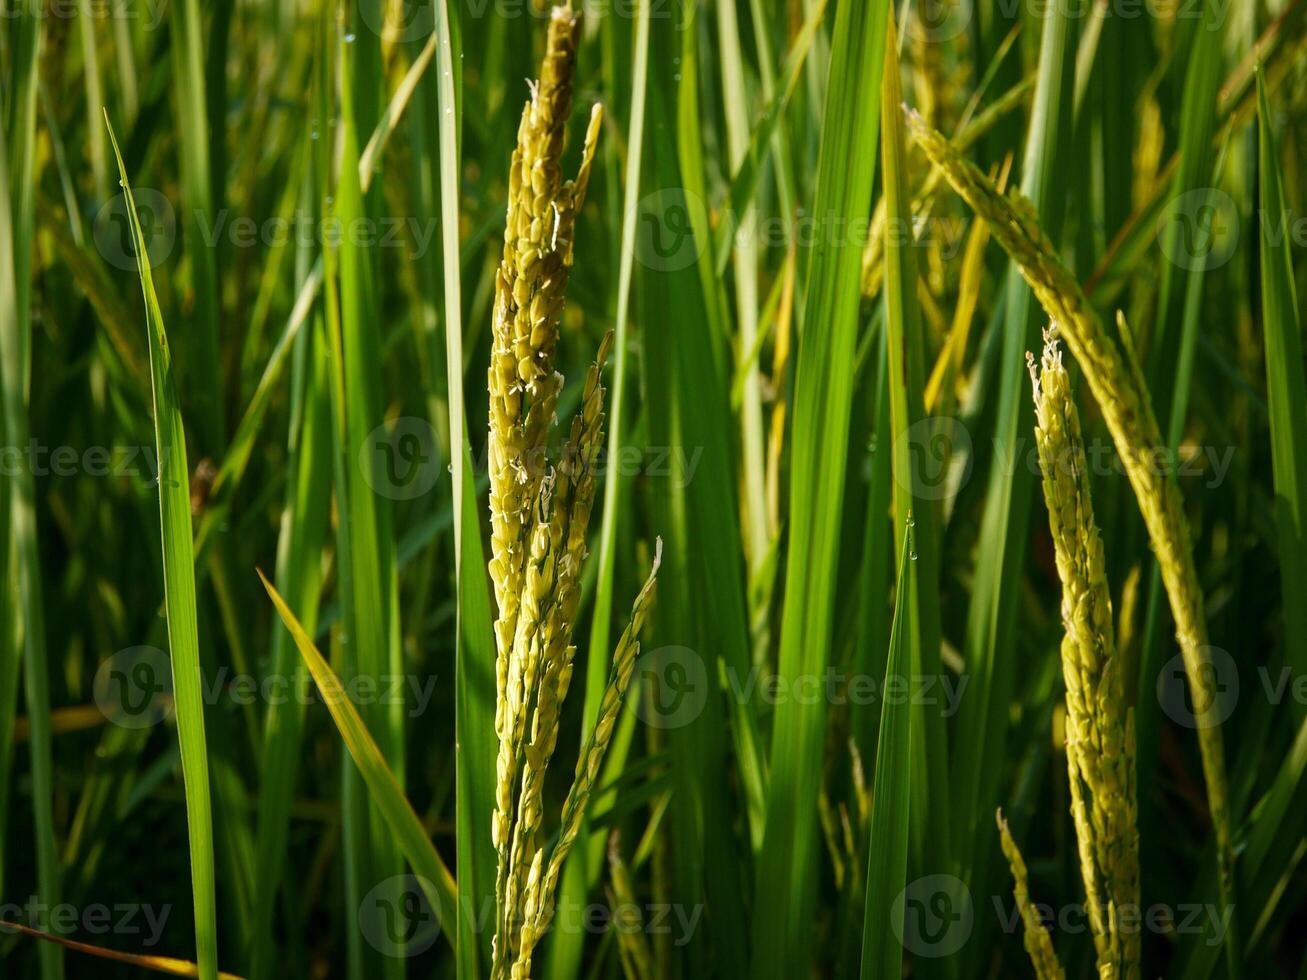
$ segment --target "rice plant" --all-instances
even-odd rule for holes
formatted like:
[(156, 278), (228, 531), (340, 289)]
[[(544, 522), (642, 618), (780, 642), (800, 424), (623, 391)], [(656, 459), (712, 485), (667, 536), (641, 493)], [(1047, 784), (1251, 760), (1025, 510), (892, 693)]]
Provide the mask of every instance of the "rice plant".
[(1121, 0), (893, 4), (879, 0), (239, 0), (10, 0), (0, 30), (0, 976), (20, 977), (435, 978), (922, 977), (1307, 978), (1298, 937), (1307, 913), (1307, 375), (1302, 340), (1307, 20), (1300, 0), (1134, 4)]

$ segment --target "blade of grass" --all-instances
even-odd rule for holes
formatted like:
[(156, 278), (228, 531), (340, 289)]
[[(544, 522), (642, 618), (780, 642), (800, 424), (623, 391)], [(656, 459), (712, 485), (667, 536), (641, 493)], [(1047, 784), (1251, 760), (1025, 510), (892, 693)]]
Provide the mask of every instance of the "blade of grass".
[(360, 179), (366, 192), (370, 182), (364, 175), (369, 175), (375, 170), (382, 151), (401, 120), (404, 110), (436, 54), (438, 39), (444, 35), (433, 33), (412, 63), (389, 101), (359, 158)]
[[(310, 630), (315, 629), (322, 588), (321, 553), (326, 542), (331, 481), (331, 438), (325, 328), (320, 310), (314, 317), (314, 328), (295, 340), (287, 462), (289, 472), (276, 560), (276, 580)], [(274, 977), (277, 967), (272, 931), (275, 900), (283, 878), (291, 804), (303, 718), (303, 704), (298, 697), (284, 702), (270, 701), (265, 719), (260, 776), (255, 901), (250, 969), (253, 980)], [(304, 668), (286, 631), (277, 629), (271, 641), (272, 676), (298, 693)], [(312, 249), (304, 248), (297, 253), (298, 277), (310, 276)], [(308, 174), (300, 196), (302, 206), (312, 210), (313, 183)]]
[(456, 716), (458, 763), (460, 767), (458, 815), (458, 897), (460, 978), (482, 976), (490, 958), (491, 930), (481, 925), (494, 919), (483, 914), (493, 904), (495, 864), (489, 814), (493, 813), (495, 778), (494, 710), (496, 691), (494, 668), (493, 620), (481, 521), (474, 479), (471, 452), (465, 423), (462, 441), (463, 473), (463, 543), (465, 564), (457, 588), (460, 621), (457, 671), (461, 712)]
[(189, 255), (195, 297), (193, 329), (186, 331), (186, 344), (179, 350), (180, 366), (193, 407), (192, 423), (199, 436), (198, 443), (200, 456), (218, 453), (225, 443), (225, 423), (222, 408), (219, 345), (219, 294), (216, 250), (206, 243), (206, 235), (213, 226), (210, 147), (211, 141), (207, 103), (205, 65), (203, 49), (205, 30), (198, 0), (179, 0), (170, 11), (172, 66), (179, 127), (178, 137), (183, 189), (184, 233)]
[[(777, 209), (781, 215), (793, 215), (795, 210), (796, 182), (789, 130), (778, 123), (776, 131), (772, 135), (770, 142), (776, 182)], [(776, 93), (776, 68), (773, 63), (775, 56), (768, 16), (761, 0), (749, 0), (761, 92), (766, 104), (770, 104)], [(824, 15), (825, 4), (819, 6)], [(820, 14), (813, 25), (820, 23)]]
[(195, 920), (197, 962), (202, 980), (212, 980), (217, 974), (217, 939), (213, 832), (197, 620), (188, 468), (185, 436), (176, 389), (173, 359), (151, 273), (149, 256), (123, 160), (106, 111), (106, 123), (125, 195), (147, 316), (157, 457), (159, 467), (158, 482), (169, 649), (185, 793)]
[(733, 174), (730, 191), (730, 206), (713, 239), (714, 265), (718, 275), (723, 275), (729, 263), (740, 217), (749, 211), (762, 176), (769, 145), (774, 143), (783, 116), (797, 87), (800, 75), (823, 21), (828, 0), (814, 0), (812, 7), (786, 58), (781, 87), (770, 99), (749, 138), (747, 149), (739, 163), (732, 163)]
[[(360, 675), (378, 677), (395, 665), (390, 662), (391, 581), (393, 577), (393, 541), (389, 503), (382, 488), (388, 486), (376, 453), (368, 455), (369, 436), (383, 421), (381, 405), (381, 345), (378, 327), (379, 307), (372, 255), (352, 235), (344, 234), (337, 249), (344, 402), (351, 541), (350, 558), (354, 574), (350, 592), (355, 617), (348, 640), (355, 648)], [(333, 215), (344, 229), (366, 219), (364, 192), (359, 179), (357, 129), (351, 100), (343, 97), (340, 123), (342, 132), (341, 169)], [(392, 712), (377, 712), (372, 720), (379, 741), (402, 783), (403, 776), (402, 733)], [(341, 91), (349, 93), (352, 74), (351, 43), (348, 36), (342, 46)]]
[[(1257, 910), (1257, 918), (1262, 918), (1270, 912), (1279, 893), (1280, 880), (1287, 870), (1292, 871), (1294, 853), (1302, 846), (1301, 815), (1307, 802), (1307, 724), (1307, 718), (1301, 723), (1267, 791), (1251, 810), (1244, 824), (1241, 860), (1241, 878), (1244, 885), (1243, 900), (1248, 907)], [(1218, 971), (1224, 944), (1215, 930), (1216, 923), (1209, 916), (1200, 933), (1192, 937), (1183, 966), (1177, 974), (1188, 980), (1205, 980)], [(1201, 885), (1201, 894), (1215, 894), (1214, 872), (1210, 863)], [(1257, 952), (1255, 936), (1250, 935), (1244, 953), (1249, 959)]]
[[(348, 635), (355, 636), (352, 592), (351, 527), (353, 520), (350, 495), (345, 384), (343, 367), (338, 256), (335, 249), (323, 248), (323, 299), (330, 353), (330, 382), (333, 447), (333, 485), (335, 497), (338, 594), (339, 609), (335, 611)], [(346, 757), (341, 764), (342, 858), (346, 920), (361, 903), (364, 887), (362, 883), (368, 851), (368, 808), (357, 766)], [(319, 20), (319, 79), (317, 87), (317, 109), (320, 119), (329, 118), (332, 103), (330, 95), (337, 83), (333, 70), (334, 22), (325, 9)], [(357, 929), (346, 932), (346, 974), (349, 980), (364, 980), (363, 951)], [(318, 146), (319, 197), (325, 201), (331, 199), (330, 161), (336, 150)], [(358, 661), (353, 645), (340, 644), (338, 663), (347, 680), (358, 675)]]
[[(915, 677), (942, 678), (939, 579), (940, 509), (936, 500), (916, 498), (925, 481), (912, 470), (922, 457), (921, 434), (934, 446), (938, 422), (927, 417), (924, 401), (925, 377), (925, 341), (918, 304), (916, 254), (901, 109), (902, 94), (893, 15), (888, 21), (881, 110), (883, 181), (887, 220), (884, 255), (888, 393), (889, 397), (896, 544), (901, 552), (908, 538), (916, 538), (912, 551), (910, 627), (915, 652), (911, 664), (916, 672), (906, 683), (919, 683)], [(950, 818), (948, 775), (948, 752), (943, 714), (919, 703), (910, 712), (919, 764), (908, 767), (913, 798), (912, 855), (916, 875), (948, 873)], [(870, 963), (864, 953), (864, 977)], [(900, 570), (899, 590), (906, 586)]]
[(455, 912), (456, 890), (453, 876), (431, 842), (419, 818), (408, 801), (348, 693), (275, 587), (259, 569), (260, 579), (317, 685), (339, 733), (396, 843), (418, 878), (421, 888), (443, 921), (449, 921)]
[[(450, 14), (448, 2), (437, 2), (438, 18), (438, 104), (440, 119), (440, 190), (443, 269), (450, 453), (452, 478), (453, 509), (456, 515), (464, 515), (465, 482), (464, 478), (466, 431), (463, 385), (462, 320), (458, 228), (459, 185), (458, 181), (460, 118), (453, 77), (456, 63), (450, 37)], [(462, 579), (463, 519), (454, 521), (455, 580), (460, 592)]]
[[(838, 5), (813, 212), (828, 224), (808, 255), (805, 323), (823, 325), (801, 335), (794, 402), (790, 527), (778, 675), (792, 685), (803, 676), (821, 677), (826, 667), (831, 640), (853, 379), (848, 369), (854, 355), (860, 290), (861, 242), (850, 242), (843, 230), (865, 227), (870, 218), (888, 4), (843, 0)], [(775, 707), (765, 840), (758, 856), (756, 904), (754, 910), (752, 976), (782, 978), (802, 975), (809, 958), (817, 864), (816, 806), (821, 775), (826, 713), (824, 703), (801, 704), (790, 698)]]
[[(707, 185), (701, 92), (704, 88), (700, 73), (700, 33), (698, 17), (701, 6), (696, 0), (687, 6), (679, 44), (679, 70), (671, 87), (676, 93), (676, 147), (683, 187), (685, 211), (695, 242), (711, 242), (710, 216), (706, 204), (711, 198)], [(725, 377), (729, 348), (727, 299), (721, 274), (714, 268), (712, 251), (702, 248), (694, 251), (709, 329), (710, 351), (715, 369)]]
[[(37, 179), (35, 127), (43, 17), (35, 5), (23, 5), (10, 39), (10, 66), (15, 87), (10, 89), (4, 133), (0, 135), (0, 303), (0, 393), (3, 399), (3, 426), (8, 446), (28, 445), (32, 348), (31, 300), (34, 192)], [(30, 467), (22, 467), (3, 498), (8, 507), (2, 518), (9, 532), (0, 559), (6, 571), (0, 606), (7, 613), (0, 652), (14, 658), (4, 669), (4, 771), (7, 795), (18, 665), (17, 644), (22, 645), (22, 671), (28, 720), (38, 893), (47, 910), (60, 901), (60, 868), (56, 844), (53, 805), (54, 780), (50, 727), (50, 696), (34, 474)], [(42, 980), (59, 980), (64, 976), (63, 957), (56, 948), (43, 947), (39, 957)]]
[(87, 126), (88, 146), (96, 200), (107, 201), (110, 196), (109, 173), (104, 133), (94, 117), (96, 108), (105, 105), (95, 33), (97, 18), (89, 0), (78, 0), (77, 13), (80, 46), (82, 51), (84, 83), (87, 112)]
[[(380, 319), (373, 256), (356, 234), (341, 234), (326, 251), (323, 276), (327, 286), (328, 330), (332, 345), (337, 543), (343, 622), (344, 673), (348, 681), (378, 682), (383, 674), (402, 675), (393, 621), (396, 572), (389, 501), (382, 493), (390, 484), (374, 433), (382, 424)], [(345, 806), (346, 915), (353, 917), (361, 907), (363, 894), (378, 885), (389, 889), (398, 885), (403, 863), (378, 809), (361, 791), (358, 771), (346, 758), (343, 771)], [(324, 12), (324, 50), (338, 64), (340, 101), (340, 168), (329, 216), (344, 230), (370, 221), (358, 169), (359, 150), (352, 79), (354, 64), (353, 41), (341, 36)], [(403, 703), (394, 698), (391, 705), (372, 704), (364, 714), (369, 728), (398, 779), (403, 781)], [(356, 929), (348, 934), (350, 976), (357, 980), (377, 974), (394, 975), (395, 960), (361, 944)], [(324, 161), (319, 173), (328, 174), (332, 168)]]
[[(1271, 112), (1261, 71), (1257, 72), (1260, 191), (1261, 290), (1265, 356), (1282, 591), (1286, 658), (1297, 676), (1307, 675), (1307, 604), (1299, 600), (1307, 594), (1307, 385), (1304, 378), (1301, 328), (1289, 236), (1292, 215), (1286, 206), (1277, 144), (1271, 128)], [(1305, 711), (1302, 700), (1289, 699), (1297, 706), (1296, 719), (1301, 723)]]
[[(878, 343), (870, 472), (859, 578), (859, 593), (854, 672), (873, 677), (883, 673), (888, 647), (890, 577), (894, 568), (893, 548), (887, 542), (895, 536), (888, 517), (892, 500), (893, 435), (889, 388), (887, 339), (882, 329)], [(851, 737), (863, 760), (874, 758), (878, 718), (870, 705), (856, 704), (851, 707)]]
[[(1168, 191), (1172, 200), (1206, 184), (1211, 179), (1211, 144), (1216, 125), (1223, 36), (1219, 23), (1227, 15), (1214, 0), (1205, 0), (1193, 37), (1193, 43), (1184, 77), (1180, 122), (1179, 165)], [(1175, 397), (1181, 397), (1174, 386), (1184, 383), (1184, 373), (1169, 372), (1184, 344), (1175, 340), (1182, 312), (1171, 303), (1177, 277), (1187, 270), (1173, 262), (1162, 262), (1155, 335), (1148, 344), (1148, 375), (1158, 415), (1166, 414)], [(1184, 254), (1189, 245), (1183, 237), (1189, 231), (1183, 221), (1171, 221), (1163, 232), (1170, 240), (1162, 244), (1166, 256)], [(1206, 263), (1198, 262), (1200, 273)]]
[(115, 76), (120, 97), (122, 117), (125, 124), (129, 125), (134, 124), (139, 107), (139, 102), (136, 63), (132, 40), (130, 19), (126, 17), (112, 17), (117, 72)]
[(477, 504), (464, 400), (459, 228), (459, 169), (462, 110), (459, 100), (462, 56), (459, 36), (452, 28), (450, 3), (437, 0), (438, 60), (437, 90), (440, 190), (449, 436), (453, 497), (454, 533), (456, 606), (456, 803), (458, 892), (456, 953), (460, 980), (479, 977), (490, 960), (490, 929), (479, 929), (483, 906), (494, 899), (495, 865), (491, 828), (496, 780), (495, 694), (493, 632), (480, 514)]
[[(761, 380), (756, 361), (751, 359), (741, 367), (743, 372), (740, 403), (742, 499), (745, 550), (752, 580), (770, 550), (764, 491), (764, 458)], [(739, 171), (751, 146), (748, 116), (749, 94), (745, 84), (742, 52), (734, 0), (720, 0), (716, 5), (718, 17), (718, 46), (721, 57), (722, 99), (727, 131), (728, 161), (732, 171)], [(748, 358), (757, 342), (759, 307), (757, 210), (750, 201), (736, 217), (739, 226), (734, 239), (734, 276), (737, 331), (735, 346), (738, 361)], [(765, 153), (771, 139), (761, 142), (760, 152)]]
[[(1187, 66), (1180, 118), (1179, 162), (1168, 192), (1170, 202), (1193, 201), (1193, 207), (1183, 205), (1163, 231), (1161, 272), (1154, 335), (1148, 339), (1147, 376), (1156, 414), (1167, 419), (1166, 447), (1173, 452), (1180, 444), (1188, 414), (1197, 341), (1204, 308), (1203, 289), (1207, 273), (1207, 254), (1193, 254), (1195, 243), (1200, 250), (1217, 244), (1200, 230), (1197, 241), (1191, 241), (1186, 219), (1198, 219), (1213, 207), (1209, 185), (1214, 179), (1211, 146), (1217, 119), (1217, 99), (1223, 43), (1216, 19), (1222, 16), (1210, 2), (1204, 3)], [(1149, 562), (1149, 587), (1140, 651), (1136, 719), (1139, 785), (1149, 787), (1155, 783), (1162, 718), (1154, 689), (1166, 655), (1165, 594), (1157, 562)], [(1157, 800), (1151, 792), (1139, 796), (1139, 823), (1144, 903), (1150, 901), (1150, 885), (1156, 878), (1161, 842), (1168, 830), (1159, 824)], [(1141, 522), (1132, 518), (1127, 534), (1138, 537)], [(1183, 256), (1189, 260), (1182, 266), (1171, 258)], [(1214, 237), (1218, 230), (1214, 225), (1207, 234)]]
[[(196, 555), (203, 556), (213, 531), (225, 521), (228, 514), (228, 500), (243, 478), (268, 408), (271, 404), (301, 328), (309, 321), (322, 284), (323, 267), (322, 256), (318, 255), (307, 275), (297, 280), (300, 284), (283, 332), (271, 352), (212, 483), (209, 503), (204, 512), (196, 540)], [(432, 60), (425, 46), (396, 90), (359, 160), (359, 181), (363, 192), (367, 193), (389, 139), (412, 98), (414, 89)], [(99, 267), (93, 267), (84, 278), (89, 278)], [(101, 299), (99, 306), (105, 308), (107, 301)]]
[[(736, 828), (753, 826), (747, 795), (740, 813), (722, 778), (731, 766), (729, 737), (736, 738), (736, 767), (751, 765), (745, 726), (752, 723), (753, 706), (730, 699), (729, 712), (738, 724), (728, 731), (719, 679), (729, 671), (749, 670), (735, 482), (730, 466), (727, 381), (714, 351), (713, 327), (699, 268), (679, 260), (666, 269), (643, 252), (637, 320), (657, 330), (643, 346), (641, 390), (646, 393), (647, 445), (665, 453), (670, 465), (649, 478), (654, 520), (667, 545), (652, 647), (676, 644), (665, 660), (637, 667), (638, 676), (663, 682), (671, 668), (702, 666), (691, 686), (706, 685), (697, 716), (654, 704), (644, 691), (649, 744), (655, 751), (665, 745), (671, 761), (672, 799), (664, 838), (675, 851), (676, 861), (657, 861), (655, 891), (659, 901), (705, 905), (709, 912), (703, 935), (724, 975), (743, 975), (747, 961), (746, 908), (740, 890), (747, 887), (747, 847)], [(649, 133), (672, 133), (687, 113), (673, 75), (680, 69), (684, 87), (688, 34), (693, 32), (695, 7), (678, 8), (678, 18), (650, 18)], [(689, 202), (672, 196), (688, 185), (675, 139), (652, 139), (647, 198), (682, 208)], [(674, 960), (691, 965), (685, 951), (655, 942), (661, 966), (672, 970)], [(687, 250), (705, 247), (697, 231), (676, 243)], [(691, 480), (685, 463), (701, 461)], [(650, 212), (643, 210), (639, 222), (650, 221)]]
[[(0, 920), (0, 929), (7, 930), (11, 929), (50, 944), (101, 959), (137, 967), (154, 972), (175, 976), (197, 978), (202, 976), (198, 966), (192, 962), (169, 957), (131, 954), (73, 940), (46, 932), (18, 923)], [(216, 974), (217, 980), (242, 980), (237, 975), (221, 971)]]
[[(702, 454), (703, 471), (690, 493), (697, 518), (714, 527), (718, 542), (707, 557), (702, 580), (711, 583), (714, 647), (721, 652), (724, 665), (738, 676), (745, 676), (750, 668), (744, 576), (734, 557), (740, 554), (739, 505), (731, 489), (739, 484), (735, 475), (729, 472), (729, 365), (726, 359), (725, 294), (719, 279), (713, 275), (707, 250), (696, 252), (701, 299), (691, 323), (704, 325), (706, 334), (685, 339), (680, 351), (698, 350), (700, 354), (682, 362), (682, 382), (693, 395), (695, 407), (685, 418), (682, 434), (686, 451)], [(691, 5), (680, 31), (680, 83), (668, 87), (676, 91), (676, 145), (681, 186), (686, 190), (685, 204), (707, 200), (703, 162), (704, 151), (699, 103), (697, 5)], [(754, 704), (744, 699), (728, 699), (739, 777), (742, 782), (750, 839), (755, 849), (760, 846), (767, 775)], [(710, 241), (704, 208), (688, 206), (696, 243)]]
[[(865, 980), (900, 976), (902, 968), (904, 904), (901, 900), (907, 873), (913, 775), (913, 710), (908, 699), (885, 699), (882, 703), (878, 733), (869, 838), (860, 976)], [(898, 584), (884, 684), (915, 675), (920, 668), (920, 614), (917, 599), (917, 569), (911, 524), (904, 523), (898, 566)], [(893, 105), (887, 110), (898, 113)]]
[[(977, 894), (990, 894), (986, 871), (995, 865), (988, 855), (999, 853), (993, 819), (1000, 789), (995, 761), (1003, 755), (1016, 660), (1012, 653), (1016, 645), (1015, 619), (1020, 563), (1024, 559), (1035, 480), (1028, 468), (997, 460), (989, 475), (976, 557), (975, 578), (969, 603), (963, 653), (970, 684), (958, 714), (953, 765), (955, 828), (954, 856), (960, 878)], [(1072, 5), (1062, 0), (1047, 9), (1040, 40), (1038, 77), (1022, 166), (1022, 190), (1056, 241), (1063, 211), (1059, 168), (1065, 157), (1070, 119), (1075, 48)], [(1001, 315), (1001, 353), (999, 387), (996, 393), (995, 444), (1011, 455), (1033, 424), (1033, 407), (1025, 389), (1024, 352), (1035, 347), (1039, 337), (1035, 302), (1012, 261), (1005, 276), (1006, 303)]]
[[(640, 174), (643, 161), (644, 122), (648, 69), (649, 23), (649, 0), (638, 0), (632, 91), (629, 120), (616, 306), (611, 403), (606, 455), (609, 460), (619, 459), (625, 436), (623, 429), (630, 322), (630, 297), (635, 251), (636, 224), (639, 217)], [(597, 561), (597, 579), (589, 648), (592, 652), (587, 669), (586, 694), (582, 729), (590, 730), (597, 715), (608, 672), (604, 655), (594, 656), (609, 650), (612, 618), (616, 523), (620, 481), (618, 473), (610, 468), (605, 484)], [(602, 837), (592, 842), (603, 848)]]

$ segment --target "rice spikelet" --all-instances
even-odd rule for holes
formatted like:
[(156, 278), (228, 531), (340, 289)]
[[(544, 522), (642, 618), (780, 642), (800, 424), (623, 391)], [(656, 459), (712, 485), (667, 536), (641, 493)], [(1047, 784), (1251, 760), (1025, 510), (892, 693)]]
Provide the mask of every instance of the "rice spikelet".
[(1139, 974), (1139, 930), (1122, 930), (1122, 912), (1139, 907), (1139, 881), (1133, 716), (1126, 706), (1120, 659), (1117, 655), (1102, 541), (1093, 514), (1081, 427), (1059, 348), (1050, 329), (1038, 374), (1033, 356), (1028, 355), (1036, 410), (1036, 440), (1062, 592), (1063, 635), (1061, 658), (1066, 690), (1066, 754), (1082, 873), (1101, 976), (1135, 979)]
[(655, 597), (656, 576), (661, 562), (662, 543), (659, 538), (651, 571), (633, 606), (631, 619), (619, 640), (595, 725), (582, 748), (572, 786), (564, 803), (558, 840), (549, 858), (547, 870), (541, 875), (542, 850), (536, 853), (526, 888), (524, 922), (521, 929), (519, 950), (511, 972), (514, 980), (530, 978), (532, 956), (535, 946), (548, 927), (553, 915), (553, 898), (563, 865), (579, 834), (583, 815), (597, 780), (640, 649), (639, 636)]
[(996, 816), (1002, 847), (1014, 880), (1014, 897), (1023, 922), (1023, 942), (1032, 964), (1037, 980), (1064, 980), (1064, 972), (1053, 948), (1051, 939), (1030, 900), (1026, 865), (1000, 809)]

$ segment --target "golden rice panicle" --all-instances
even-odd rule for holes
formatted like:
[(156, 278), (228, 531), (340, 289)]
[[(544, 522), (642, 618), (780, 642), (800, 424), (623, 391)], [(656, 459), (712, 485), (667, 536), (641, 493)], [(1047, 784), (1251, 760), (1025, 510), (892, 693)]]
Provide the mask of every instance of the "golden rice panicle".
[[(521, 658), (523, 683), (528, 696), (535, 695), (529, 740), (525, 738), (526, 700), (514, 704), (513, 730), (523, 736), (513, 745), (501, 740), (500, 754), (510, 776), (516, 772), (511, 763), (518, 759), (522, 771), (515, 819), (512, 823), (505, 894), (509, 928), (528, 880), (529, 867), (539, 850), (538, 835), (543, 817), (543, 790), (545, 773), (557, 744), (560, 710), (571, 680), (575, 648), (571, 642), (580, 591), (580, 568), (586, 552), (586, 532), (595, 494), (595, 469), (603, 435), (603, 388), (599, 380), (610, 342), (606, 336), (587, 376), (581, 412), (573, 419), (571, 435), (558, 468), (544, 483), (553, 510), (547, 524), (541, 516), (526, 578), (527, 586), (511, 656), (514, 665)], [(500, 790), (512, 794), (513, 782), (501, 782)], [(509, 674), (515, 679), (520, 672), (514, 667)], [(509, 813), (503, 799), (500, 808)]]
[(1112, 976), (1138, 976), (1138, 930), (1121, 930), (1122, 912), (1138, 905), (1138, 847), (1133, 733), (1114, 636), (1113, 618), (1101, 535), (1094, 519), (1081, 428), (1070, 385), (1053, 330), (1048, 331), (1039, 372), (1029, 354), (1036, 414), (1036, 441), (1062, 593), (1061, 611), (1064, 628), (1061, 656), (1066, 689), (1068, 767), (1081, 864), (1101, 970)]
[[(561, 164), (572, 96), (579, 19), (571, 7), (558, 7), (551, 14), (541, 72), (524, 107), (510, 168), (508, 205), (503, 252), (497, 275), (488, 376), (491, 555), (489, 564), (498, 612), (495, 624), (498, 740), (496, 802), (491, 831), (498, 857), (496, 894), (499, 917), (495, 936), (493, 976), (504, 976), (515, 955), (529, 868), (539, 816), (539, 783), (548, 753), (527, 750), (527, 724), (533, 708), (539, 716), (542, 682), (552, 691), (560, 687), (558, 662), (567, 661), (575, 603), (570, 582), (575, 577), (571, 525), (578, 522), (582, 553), (593, 488), (587, 492), (566, 469), (558, 474), (548, 468), (546, 455), (562, 379), (554, 365), (561, 313), (572, 260), (575, 220), (584, 198), (602, 116), (597, 106), (592, 110), (578, 173), (573, 180), (563, 180)], [(597, 444), (603, 392), (599, 389), (589, 415), (597, 431), (586, 436)], [(524, 765), (533, 761), (525, 779), (520, 778)], [(589, 390), (597, 388), (597, 367)]]
[(601, 117), (597, 105), (592, 113), (580, 170), (574, 181), (563, 181), (561, 167), (565, 125), (571, 110), (574, 63), (580, 21), (569, 7), (558, 7), (552, 13), (540, 78), (524, 108), (510, 168), (508, 209), (502, 258), (497, 275), (488, 381), (490, 408), (490, 497), (492, 532), (491, 569), (499, 614), (495, 634), (501, 653), (512, 641), (525, 561), (526, 529), (545, 469), (543, 458), (562, 380), (553, 367), (558, 331), (572, 259), (572, 239), (576, 213), (583, 202)]
[(534, 85), (523, 112), (510, 170), (508, 211), (502, 260), (498, 271), (492, 329), (493, 341), (488, 373), (490, 502), (492, 549), (490, 568), (498, 609), (496, 625), (498, 707), (496, 725), (500, 740), (516, 742), (512, 721), (523, 684), (520, 672), (513, 676), (509, 652), (513, 645), (533, 535), (533, 508), (539, 508), (545, 473), (545, 452), (560, 382), (552, 365), (571, 256), (570, 235), (590, 166), (597, 129), (593, 119), (580, 174), (575, 182), (563, 183), (561, 174), (564, 128), (570, 109), (578, 20), (569, 8), (557, 8), (551, 17), (540, 81)]
[(1064, 973), (1052, 945), (1051, 939), (1030, 900), (1026, 866), (1020, 851), (1012, 837), (1007, 823), (999, 809), (996, 817), (1003, 851), (1007, 859), (1014, 881), (1014, 897), (1023, 921), (1023, 941), (1038, 980), (1064, 980)]
[(981, 172), (909, 108), (906, 121), (917, 143), (967, 204), (990, 225), (994, 237), (1014, 261), (1080, 365), (1120, 455), (1144, 519), (1165, 586), (1197, 714), (1195, 722), (1216, 843), (1221, 892), (1226, 902), (1233, 897), (1233, 857), (1223, 742), (1218, 715), (1215, 672), (1210, 669), (1203, 600), (1177, 480), (1167, 468), (1156, 466), (1157, 453), (1165, 447), (1123, 320), (1122, 333), (1125, 354), (1106, 330), (1076, 281), (1042, 231), (1030, 203), (1016, 193), (1006, 199)]

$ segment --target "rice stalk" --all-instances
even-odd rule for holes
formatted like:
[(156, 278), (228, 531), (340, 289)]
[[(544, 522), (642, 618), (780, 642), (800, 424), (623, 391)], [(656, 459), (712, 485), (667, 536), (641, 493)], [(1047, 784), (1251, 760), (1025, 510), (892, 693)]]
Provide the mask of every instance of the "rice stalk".
[(1002, 848), (1014, 880), (1014, 897), (1023, 922), (1023, 942), (1038, 980), (1063, 980), (1065, 974), (1053, 948), (1051, 938), (1040, 920), (1039, 914), (1030, 901), (1027, 870), (1023, 857), (1011, 834), (1007, 823), (999, 809), (996, 816)]
[(1181, 496), (1173, 473), (1156, 462), (1165, 447), (1123, 317), (1119, 319), (1124, 351), (1111, 338), (1071, 272), (1062, 263), (1025, 200), (1016, 194), (1005, 199), (973, 164), (967, 161), (937, 132), (925, 125), (916, 113), (907, 108), (908, 124), (920, 146), (974, 211), (990, 224), (994, 237), (1011, 256), (1078, 362), (1100, 407), (1138, 501), (1165, 583), (1191, 692), (1211, 818), (1215, 833), (1222, 902), (1228, 905), (1233, 897), (1231, 834), (1222, 733), (1215, 712), (1220, 707), (1207, 650), (1207, 631), (1202, 598)]
[(1081, 427), (1059, 348), (1049, 332), (1038, 375), (1033, 355), (1029, 355), (1037, 419), (1036, 438), (1059, 576), (1062, 582), (1062, 615), (1065, 631), (1060, 651), (1066, 690), (1066, 753), (1082, 875), (1101, 977), (1139, 977), (1139, 931), (1121, 928), (1123, 911), (1139, 906), (1139, 872), (1133, 713), (1126, 708), (1121, 663), (1116, 651), (1102, 540), (1093, 515)]
[[(640, 980), (654, 975), (653, 955), (646, 935), (641, 931), (624, 928), (619, 924), (616, 930), (618, 948), (624, 974), (628, 980)], [(609, 838), (608, 861), (610, 872), (610, 886), (608, 890), (611, 906), (616, 909), (637, 907), (637, 900), (629, 868), (621, 852), (619, 831), (614, 830)]]

